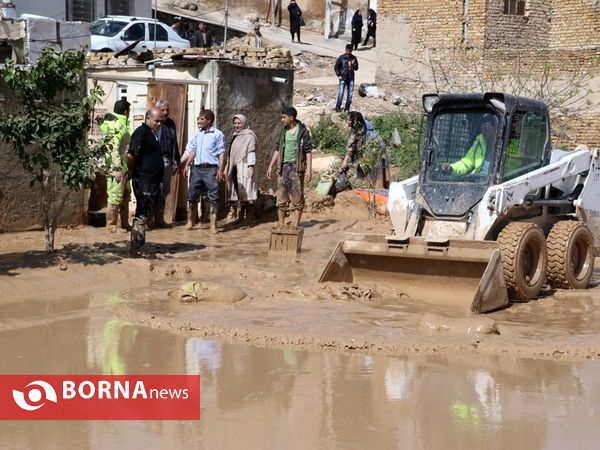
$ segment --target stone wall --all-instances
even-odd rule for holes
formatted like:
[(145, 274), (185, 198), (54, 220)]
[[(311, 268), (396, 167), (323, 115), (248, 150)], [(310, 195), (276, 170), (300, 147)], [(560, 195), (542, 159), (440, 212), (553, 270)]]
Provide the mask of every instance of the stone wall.
[[(219, 121), (218, 126), (223, 132), (228, 140), (232, 134), (232, 117), (236, 114), (242, 114), (246, 116), (250, 127), (257, 135), (259, 148), (257, 153), (256, 178), (260, 188), (264, 191), (273, 185), (265, 176), (273, 150), (273, 143), (279, 127), (281, 112), (284, 107), (292, 104), (294, 70), (278, 69), (252, 68), (240, 66), (234, 64), (221, 62), (219, 66), (217, 106)], [(273, 82), (273, 76), (287, 80), (286, 84)]]

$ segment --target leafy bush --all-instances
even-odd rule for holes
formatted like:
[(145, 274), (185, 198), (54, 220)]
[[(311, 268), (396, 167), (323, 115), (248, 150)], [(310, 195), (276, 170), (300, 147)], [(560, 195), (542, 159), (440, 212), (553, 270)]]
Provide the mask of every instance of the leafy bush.
[[(420, 155), (419, 140), (420, 117), (418, 114), (399, 112), (395, 112), (380, 116), (369, 118), (373, 123), (375, 128), (385, 142), (391, 165), (396, 166), (399, 170), (398, 174), (395, 178), (398, 180), (403, 180), (412, 176), (418, 173)], [(400, 145), (394, 145), (393, 132), (396, 129), (400, 138)]]
[[(391, 165), (398, 167), (398, 175), (393, 178), (397, 180), (402, 180), (410, 177), (418, 173), (420, 151), (418, 143), (420, 124), (420, 115), (412, 113), (394, 112), (366, 119), (372, 121), (375, 129), (384, 141)], [(330, 153), (343, 157), (346, 152), (346, 145), (349, 135), (349, 131), (344, 120), (340, 123), (336, 123), (332, 120), (331, 115), (322, 115), (316, 125), (311, 128), (311, 135), (314, 146), (324, 152)], [(396, 129), (400, 138), (400, 145), (394, 145), (393, 134)]]
[(310, 129), (312, 142), (315, 148), (317, 148), (323, 152), (330, 153), (343, 157), (346, 152), (346, 145), (349, 135), (349, 130), (345, 125), (345, 121), (340, 124), (334, 123), (330, 115), (321, 115), (318, 122)]

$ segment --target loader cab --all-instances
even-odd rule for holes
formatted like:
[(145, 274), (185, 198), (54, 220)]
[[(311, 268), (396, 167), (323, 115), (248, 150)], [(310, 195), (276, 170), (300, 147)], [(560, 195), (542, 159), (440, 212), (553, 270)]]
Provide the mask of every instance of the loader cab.
[(497, 162), (496, 158), (502, 119), (492, 110), (480, 105), (469, 106), (465, 104), (447, 108), (439, 108), (428, 117), (426, 142), (418, 192), (424, 201), (427, 210), (435, 217), (462, 218), (480, 201), (492, 181)]
[[(427, 120), (424, 132), (423, 153), (418, 194), (421, 203), (428, 214), (437, 218), (451, 220), (464, 220), (481, 200), (490, 186), (508, 181), (542, 166), (550, 156), (549, 122), (546, 108), (539, 102), (501, 94), (448, 94), (424, 96), (424, 106)], [(433, 100), (428, 106), (427, 100)]]

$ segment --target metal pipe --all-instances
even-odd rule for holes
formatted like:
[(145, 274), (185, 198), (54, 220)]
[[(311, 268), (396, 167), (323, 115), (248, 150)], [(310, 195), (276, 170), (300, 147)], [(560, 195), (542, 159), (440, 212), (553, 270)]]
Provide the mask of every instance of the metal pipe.
[(154, 3), (154, 45), (153, 54), (155, 58), (157, 54), (156, 46), (157, 38), (157, 1), (159, 0), (155, 0)]

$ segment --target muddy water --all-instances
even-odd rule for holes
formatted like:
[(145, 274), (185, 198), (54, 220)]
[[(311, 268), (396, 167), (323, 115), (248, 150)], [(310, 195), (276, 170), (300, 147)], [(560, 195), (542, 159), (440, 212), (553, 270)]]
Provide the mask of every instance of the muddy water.
[(112, 309), (116, 296), (81, 300), (11, 304), (0, 306), (0, 373), (73, 374), (128, 373), (153, 374), (187, 373), (201, 375), (202, 420), (193, 422), (124, 421), (54, 422), (0, 422), (0, 448), (87, 449), (159, 448), (178, 449), (272, 449), (295, 448), (311, 449), (470, 448), (595, 448), (600, 424), (600, 361), (571, 362), (539, 360), (489, 355), (453, 354), (392, 357), (283, 349), (269, 349), (183, 336), (140, 326), (116, 318)]

